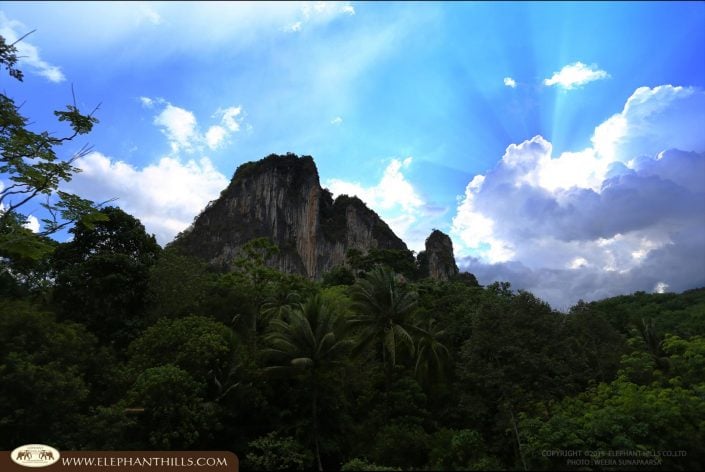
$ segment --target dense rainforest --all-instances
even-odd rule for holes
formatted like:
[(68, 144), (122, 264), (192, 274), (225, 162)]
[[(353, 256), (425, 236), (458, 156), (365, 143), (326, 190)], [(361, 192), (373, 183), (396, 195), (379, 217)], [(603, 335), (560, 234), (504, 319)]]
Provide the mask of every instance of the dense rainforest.
[(7, 450), (24, 443), (41, 442), (63, 449), (165, 450), (178, 449), (231, 450), (239, 454), (244, 469), (406, 470), (559, 469), (584, 467), (569, 451), (641, 451), (641, 455), (613, 457), (580, 456), (582, 460), (646, 461), (626, 469), (696, 469), (705, 459), (705, 288), (678, 294), (636, 294), (573, 306), (569, 313), (560, 313), (528, 292), (514, 291), (504, 282), (481, 287), (468, 273), (443, 282), (428, 278), (403, 253), (378, 251), (368, 255), (352, 254), (348, 262), (316, 282), (268, 268), (265, 261), (278, 249), (264, 239), (253, 240), (234, 263), (235, 271), (222, 273), (171, 248), (161, 249), (138, 220), (115, 207), (102, 209), (107, 218), (88, 227), (79, 222), (71, 231), (74, 238), (39, 260), (5, 258), (0, 289), (0, 448)]
[[(0, 447), (9, 450), (26, 443), (45, 443), (62, 450), (229, 450), (239, 455), (243, 470), (699, 470), (705, 462), (705, 288), (677, 294), (637, 293), (590, 303), (581, 302), (563, 314), (526, 291), (514, 291), (507, 282), (481, 286), (470, 273), (453, 274), (447, 281), (429, 277), (427, 261), (403, 249), (349, 250), (345, 261), (316, 280), (277, 271), (267, 264), (281, 249), (265, 238), (252, 239), (232, 260), (228, 272), (186, 255), (173, 245), (162, 249), (137, 219), (117, 207), (97, 205), (56, 189), (77, 169), (56, 157), (55, 148), (88, 131), (97, 120), (72, 106), (56, 115), (73, 129), (66, 139), (29, 131), (15, 103), (3, 93), (0, 105), (1, 171), (12, 183), (0, 189)], [(42, 194), (48, 196), (43, 233), (28, 230), (21, 205)], [(14, 48), (0, 37), (0, 62), (16, 80), (22, 78)], [(69, 228), (69, 241), (60, 244), (49, 236)]]

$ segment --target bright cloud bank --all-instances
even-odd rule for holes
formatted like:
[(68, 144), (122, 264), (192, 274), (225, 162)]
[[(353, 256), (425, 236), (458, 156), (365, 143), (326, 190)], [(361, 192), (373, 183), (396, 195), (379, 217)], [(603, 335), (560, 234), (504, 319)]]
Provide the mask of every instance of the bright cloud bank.
[(589, 300), (639, 290), (652, 291), (681, 290), (705, 284), (705, 103), (705, 92), (698, 89), (666, 85), (653, 88), (643, 87), (636, 90), (623, 109), (596, 128), (589, 149), (552, 156), (552, 144), (540, 136), (509, 146), (499, 163), (489, 173), (473, 177), (460, 201), (451, 229), (461, 267), (476, 274), (482, 283), (508, 279), (517, 288), (530, 290), (559, 308), (567, 308), (581, 298)]

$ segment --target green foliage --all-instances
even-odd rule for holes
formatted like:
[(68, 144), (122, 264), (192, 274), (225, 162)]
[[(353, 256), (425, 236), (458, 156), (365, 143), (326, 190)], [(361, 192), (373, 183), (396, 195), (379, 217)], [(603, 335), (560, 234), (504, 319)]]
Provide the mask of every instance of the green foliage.
[(216, 276), (214, 281), (198, 312), (206, 313), (225, 324), (231, 326), (238, 334), (247, 337), (252, 337), (253, 319), (259, 312), (259, 306), (268, 295), (272, 284), (267, 283), (259, 292), (255, 291), (250, 280), (238, 272), (232, 272)]
[(467, 429), (460, 430), (442, 429), (434, 434), (431, 440), (431, 449), (429, 453), (429, 464), (433, 470), (502, 470), (501, 464), (495, 459), (487, 455), (486, 447), (482, 436), (478, 431)]
[(633, 329), (639, 330), (645, 321), (653, 320), (655, 332), (668, 333), (685, 337), (700, 335), (705, 335), (705, 288), (701, 288), (687, 291), (681, 294), (667, 293), (662, 294), (638, 292), (631, 295), (620, 296), (586, 304), (589, 311), (601, 313), (619, 332), (626, 336), (630, 335)]
[(415, 363), (414, 372), (421, 383), (429, 386), (435, 383), (438, 383), (444, 379), (447, 369), (449, 361), (449, 349), (439, 340), (445, 335), (445, 331), (440, 329), (435, 319), (429, 317), (423, 326), (415, 329), (417, 338), (415, 355), (416, 359)]
[(602, 313), (592, 311), (584, 304), (579, 304), (572, 308), (565, 320), (563, 345), (567, 355), (565, 357), (569, 365), (568, 377), (565, 382), (573, 386), (577, 389), (586, 389), (591, 383), (608, 382), (613, 381), (620, 366), (620, 359), (629, 349), (625, 338), (610, 324)]
[(420, 278), (426, 278), (430, 277), (430, 268), (429, 264), (428, 255), (425, 250), (419, 252), (416, 257), (418, 272)]
[(512, 293), (508, 285), (495, 285), (489, 287), (473, 319), (471, 336), (463, 344), (456, 367), (457, 382), (454, 386), (460, 393), (459, 403), (468, 422), (457, 425), (484, 431), (486, 441), (507, 467), (523, 466), (522, 452), (519, 446), (517, 416), (519, 412), (534, 411), (537, 402), (558, 400), (570, 392), (579, 391), (579, 386), (569, 383), (570, 361), (562, 344), (564, 325), (564, 315), (553, 312), (548, 305), (526, 292)]
[(309, 469), (312, 463), (312, 457), (293, 437), (281, 437), (275, 432), (271, 432), (265, 436), (257, 438), (248, 444), (249, 453), (247, 453), (243, 462), (243, 466), (253, 470), (267, 470), (271, 471), (284, 470), (305, 470)]
[(325, 387), (322, 381), (327, 369), (339, 367), (353, 341), (347, 336), (347, 322), (326, 306), (320, 297), (316, 296), (291, 311), (285, 319), (274, 319), (269, 326), (271, 330), (266, 338), (269, 348), (263, 350), (263, 354), (273, 365), (265, 369), (266, 373), (286, 375), (304, 375), (304, 381), (311, 393), (311, 416), (314, 451), (319, 470), (322, 470), (320, 451), (318, 410), (319, 392)]
[(80, 448), (87, 450), (137, 450), (146, 448), (147, 442), (140, 430), (140, 418), (143, 412), (142, 408), (127, 410), (123, 404), (116, 404), (109, 407), (101, 406), (96, 407), (84, 421), (80, 428), (82, 433), (81, 437)]
[(205, 439), (210, 429), (214, 426), (215, 412), (203, 399), (203, 385), (193, 379), (189, 373), (171, 364), (147, 369), (139, 376), (121, 404), (126, 408), (144, 409), (139, 418), (139, 430), (149, 447), (156, 449), (175, 450), (183, 450), (192, 448)]
[(265, 173), (273, 169), (286, 169), (282, 172), (288, 175), (293, 175), (292, 187), (297, 188), (297, 182), (309, 177), (312, 170), (316, 171), (312, 156), (305, 155), (300, 157), (293, 153), (289, 152), (283, 155), (271, 154), (264, 158), (258, 161), (245, 163), (239, 166), (233, 177), (233, 183), (237, 184), (256, 174)]
[(258, 321), (261, 306), (281, 282), (283, 275), (266, 264), (279, 252), (279, 248), (267, 238), (256, 238), (245, 244), (234, 261), (234, 272), (227, 274), (220, 279), (223, 284), (228, 285), (245, 294), (243, 310), (234, 314), (238, 321), (245, 326), (249, 337), (254, 342), (260, 329)]
[(345, 239), (347, 228), (347, 209), (348, 205), (354, 204), (361, 207), (365, 205), (355, 197), (350, 197), (346, 195), (341, 195), (334, 200), (331, 193), (327, 189), (323, 189), (321, 195), (319, 203), (321, 219), (320, 220), (320, 226), (322, 234), (330, 241), (340, 241)]
[(324, 275), (321, 283), (325, 286), (348, 285), (353, 285), (356, 279), (354, 273), (348, 268), (344, 266), (336, 266), (326, 273)]
[[(75, 449), (233, 449), (243, 457), (243, 467), (254, 469), (329, 469), (340, 463), (345, 470), (383, 470), (410, 469), (473, 470), (530, 469), (566, 468), (564, 461), (542, 455), (544, 450), (688, 450), (687, 458), (662, 458), (671, 469), (693, 469), (703, 458), (705, 343), (703, 336), (673, 335), (647, 310), (621, 334), (612, 323), (612, 315), (582, 302), (564, 316), (526, 292), (513, 293), (509, 284), (494, 284), (484, 289), (460, 280), (411, 282), (382, 266), (360, 276), (354, 285), (322, 286), (266, 268), (267, 244), (254, 246), (233, 274), (213, 275), (200, 263), (171, 252), (151, 254), (141, 249), (127, 223), (110, 230), (100, 223), (80, 239), (84, 247), (61, 246), (46, 264), (59, 275), (114, 256), (146, 266), (151, 315), (160, 319), (140, 331), (129, 347), (114, 346), (116, 357), (96, 345), (96, 340), (79, 324), (57, 321), (23, 301), (31, 291), (12, 291), (16, 300), (0, 299), (0, 400), (9, 407), (0, 420), (0, 445), (41, 440)], [(248, 309), (260, 320), (255, 344), (237, 341), (251, 331), (235, 331), (215, 319), (188, 313), (208, 313), (226, 321)], [(692, 323), (688, 306), (675, 298), (669, 306), (677, 307), (682, 323)], [(129, 266), (112, 265), (116, 278), (130, 275)], [(28, 266), (41, 279), (41, 269), (31, 260)]]
[(652, 356), (643, 351), (637, 350), (623, 356), (621, 360), (621, 367), (619, 371), (619, 375), (634, 383), (641, 384), (649, 384), (662, 381), (663, 377), (663, 372), (657, 369), (656, 365)]
[(6, 69), (11, 77), (21, 81), (23, 80), (23, 72), (15, 67), (18, 60), (16, 42), (9, 45), (3, 36), (0, 36), (0, 62)]
[(402, 469), (397, 467), (383, 466), (370, 462), (364, 459), (359, 458), (355, 458), (341, 465), (341, 471), (345, 472), (362, 471), (401, 471)]
[(275, 245), (267, 238), (258, 238), (250, 241), (243, 246), (238, 256), (234, 262), (234, 266), (240, 271), (246, 274), (256, 280), (266, 278), (264, 277), (275, 275), (270, 271), (266, 271), (266, 263), (279, 252), (279, 248)]
[(425, 278), (416, 285), (419, 296), (419, 310), (416, 317), (421, 320), (432, 318), (437, 320), (439, 327), (445, 331), (444, 340), (453, 357), (458, 354), (462, 344), (471, 336), (474, 317), (484, 299), (488, 297), (487, 293), (478, 287), (472, 287), (456, 280), (444, 282)]
[[(56, 137), (47, 131), (35, 132), (29, 130), (29, 120), (19, 113), (19, 108), (10, 97), (0, 93), (0, 174), (5, 175), (11, 184), (0, 187), (0, 256), (14, 258), (25, 258), (38, 259), (51, 252), (54, 247), (41, 237), (48, 236), (76, 222), (90, 225), (103, 219), (95, 204), (72, 194), (58, 190), (59, 185), (70, 180), (80, 170), (72, 164), (90, 150), (85, 147), (68, 159), (61, 159), (57, 154), (57, 148), (79, 136), (89, 133), (98, 121), (93, 115), (94, 111), (87, 115), (82, 114), (75, 104), (67, 106), (65, 111), (54, 111), (59, 121), (68, 124), (72, 133), (64, 137)], [(41, 205), (49, 216), (41, 220), (44, 227), (39, 236), (23, 228), (27, 216), (19, 212), (38, 197), (46, 199)], [(15, 67), (18, 60), (16, 44), (7, 44), (5, 37), (0, 36), (0, 62), (14, 79), (22, 81), (23, 73)]]
[(0, 231), (6, 234), (15, 233), (24, 233), (24, 237), (15, 241), (22, 247), (5, 247), (4, 251), (0, 249), (0, 295), (14, 298), (27, 297), (34, 297), (45, 298), (51, 286), (51, 279), (50, 274), (51, 268), (49, 255), (58, 244), (50, 238), (32, 234), (30, 230), (22, 226), (23, 222), (18, 219), (20, 215), (16, 214), (9, 215), (4, 226), (0, 227)]
[(395, 422), (382, 427), (376, 435), (371, 454), (372, 459), (377, 463), (384, 463), (393, 466), (405, 468), (413, 467), (414, 465), (426, 463), (429, 450), (429, 438), (427, 434), (421, 426), (413, 424), (404, 424)]
[(323, 303), (340, 316), (349, 319), (353, 316), (353, 302), (350, 295), (350, 290), (348, 286), (334, 286), (320, 289), (319, 294)]
[(60, 317), (83, 323), (103, 341), (124, 347), (148, 322), (146, 316), (147, 291), (149, 279), (149, 270), (161, 250), (154, 237), (146, 234), (144, 227), (139, 221), (118, 208), (108, 207), (103, 210), (108, 219), (97, 223), (92, 228), (80, 222), (71, 230), (74, 239), (57, 247), (52, 262), (56, 279), (54, 298)]
[(515, 296), (502, 295), (487, 300), (481, 305), (474, 321), (471, 337), (465, 342), (461, 351), (459, 368), (460, 378), (465, 381), (470, 391), (476, 390), (482, 398), (502, 399), (526, 408), (533, 400), (541, 398), (559, 398), (569, 386), (564, 384), (564, 375), (567, 370), (564, 351), (557, 341), (561, 339), (562, 320), (560, 315), (553, 312), (548, 305), (524, 291)]
[(34, 234), (31, 230), (26, 227), (27, 219), (25, 216), (13, 211), (6, 211), (0, 214), (1, 221), (0, 226), (0, 257), (5, 259), (0, 267), (0, 270), (4, 273), (12, 273), (15, 265), (20, 264), (26, 261), (33, 261), (46, 258), (52, 252), (56, 245), (53, 241), (46, 237)]
[(300, 294), (295, 291), (288, 291), (278, 290), (268, 296), (262, 304), (260, 308), (260, 317), (267, 321), (274, 319), (283, 319), (287, 317), (291, 311), (300, 301)]
[(347, 324), (345, 320), (327, 307), (320, 297), (316, 296), (292, 310), (285, 319), (275, 319), (270, 324), (271, 331), (265, 339), (270, 347), (262, 351), (264, 356), (277, 365), (266, 369), (270, 372), (311, 372), (313, 376), (317, 370), (338, 362), (345, 354), (352, 342), (347, 335)]
[[(704, 437), (705, 417), (705, 379), (702, 374), (705, 363), (703, 339), (699, 337), (689, 341), (670, 336), (666, 344), (670, 364), (677, 367), (673, 373), (645, 379), (635, 373), (634, 365), (639, 366), (638, 358), (632, 355), (623, 357), (623, 367), (618, 378), (609, 384), (603, 383), (575, 397), (569, 397), (552, 407), (546, 417), (531, 417), (523, 413), (521, 423), (530, 457), (535, 467), (565, 467), (565, 460), (544, 457), (540, 451), (556, 449), (654, 451), (687, 451), (687, 457), (660, 456), (660, 461), (671, 470), (692, 470), (705, 456)], [(648, 384), (638, 384), (639, 380), (648, 380)], [(642, 361), (650, 359), (648, 355)]]
[(107, 207), (102, 210), (105, 218), (92, 226), (80, 223), (70, 230), (73, 235), (73, 240), (62, 246), (60, 253), (55, 256), (55, 262), (57, 269), (61, 270), (65, 265), (86, 261), (96, 254), (118, 254), (127, 256), (130, 260), (144, 264), (152, 264), (158, 256), (160, 249), (153, 235), (148, 235), (140, 221), (117, 207)]
[(480, 287), (479, 283), (475, 275), (471, 273), (467, 272), (459, 272), (454, 278), (455, 281), (460, 282), (470, 287)]
[(346, 257), (346, 261), (355, 273), (368, 272), (372, 271), (376, 266), (382, 266), (398, 274), (402, 274), (406, 278), (412, 280), (419, 278), (419, 272), (416, 261), (411, 251), (399, 249), (384, 249), (370, 248), (365, 255), (360, 250), (352, 249), (348, 250)]
[[(383, 390), (382, 375), (377, 365), (376, 369), (368, 367), (355, 378), (355, 401), (352, 416), (356, 420), (349, 434), (353, 440), (351, 446), (351, 456), (374, 458), (370, 454), (377, 446), (377, 437), (379, 432), (392, 424), (397, 425), (398, 429), (410, 428), (418, 431), (421, 427), (424, 431), (433, 429), (434, 419), (427, 408), (428, 398), (412, 375), (404, 375), (400, 372), (396, 372), (396, 377), (387, 389)], [(394, 464), (380, 457), (375, 462), (390, 465)], [(393, 432), (389, 431), (390, 435), (394, 436)]]
[(149, 304), (153, 317), (178, 317), (197, 313), (206, 301), (215, 282), (215, 275), (208, 271), (206, 264), (197, 259), (179, 254), (176, 250), (170, 248), (163, 251), (149, 271), (148, 292)]
[(163, 318), (149, 328), (129, 346), (129, 366), (134, 372), (139, 373), (148, 368), (171, 364), (187, 372), (202, 385), (210, 384), (214, 378), (223, 379), (234, 366), (235, 342), (229, 328), (214, 320), (199, 316), (189, 316), (184, 318), (174, 319)]
[(40, 441), (65, 447), (72, 446), (71, 440), (80, 421), (80, 414), (90, 397), (90, 373), (100, 366), (95, 364), (96, 340), (82, 326), (71, 323), (57, 323), (52, 314), (41, 311), (22, 301), (9, 301), (0, 299), (0, 404), (3, 410), (0, 419), (0, 448), (10, 450), (14, 445)]
[(699, 336), (693, 337), (689, 339), (683, 339), (677, 336), (667, 335), (664, 341), (663, 346), (664, 351), (667, 356), (669, 368), (669, 384), (686, 388), (696, 389), (705, 382), (705, 337)]
[(384, 365), (392, 368), (396, 363), (397, 355), (402, 345), (411, 351), (415, 348), (410, 332), (411, 328), (410, 315), (415, 308), (417, 303), (416, 293), (408, 289), (394, 272), (384, 267), (378, 266), (369, 273), (366, 278), (359, 280), (352, 290), (353, 303), (358, 315), (351, 320), (351, 325), (360, 329), (360, 342), (356, 350), (359, 352), (371, 345), (380, 346)]

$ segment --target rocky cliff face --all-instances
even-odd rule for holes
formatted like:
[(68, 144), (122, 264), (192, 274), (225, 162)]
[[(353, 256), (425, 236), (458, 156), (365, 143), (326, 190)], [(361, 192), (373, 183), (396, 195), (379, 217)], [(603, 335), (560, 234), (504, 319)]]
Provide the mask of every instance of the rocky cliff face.
[(440, 280), (448, 280), (458, 274), (459, 270), (455, 262), (452, 242), (449, 236), (438, 230), (434, 230), (425, 241), (425, 253), (428, 264), (428, 275), (433, 278)]
[(342, 195), (333, 200), (331, 193), (321, 187), (316, 166), (310, 156), (299, 157), (290, 153), (284, 156), (271, 155), (261, 161), (246, 163), (238, 168), (231, 182), (218, 199), (210, 203), (196, 219), (191, 227), (179, 235), (171, 244), (190, 254), (216, 264), (228, 266), (245, 243), (260, 236), (269, 238), (280, 248), (280, 252), (270, 264), (283, 272), (296, 273), (312, 278), (318, 278), (333, 267), (344, 262), (347, 251), (352, 248), (367, 252), (370, 248), (389, 249), (407, 249), (405, 245), (378, 216), (359, 199)]

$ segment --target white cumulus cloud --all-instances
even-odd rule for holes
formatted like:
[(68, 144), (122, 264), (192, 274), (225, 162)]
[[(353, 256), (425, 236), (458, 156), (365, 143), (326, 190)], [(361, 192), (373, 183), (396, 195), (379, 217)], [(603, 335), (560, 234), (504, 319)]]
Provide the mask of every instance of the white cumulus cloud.
[(139, 169), (128, 163), (108, 157), (98, 152), (93, 152), (74, 163), (82, 170), (69, 183), (65, 184), (65, 189), (90, 199), (100, 201), (110, 198), (117, 198), (115, 204), (141, 220), (148, 232), (155, 234), (159, 243), (163, 245), (171, 241), (176, 234), (189, 226), (196, 215), (228, 185), (228, 179), (216, 169), (207, 157), (196, 160), (183, 161), (170, 157), (163, 157), (158, 162)]
[(346, 15), (351, 16), (355, 15), (355, 9), (349, 2), (321, 1), (309, 2), (303, 2), (301, 6), (301, 13), (304, 20), (316, 22), (328, 22), (341, 15)]
[(337, 179), (330, 179), (327, 185), (335, 195), (344, 194), (357, 196), (373, 207), (384, 209), (390, 209), (398, 207), (405, 211), (411, 211), (421, 206), (423, 202), (411, 183), (407, 180), (402, 171), (403, 167), (408, 167), (413, 159), (409, 157), (403, 160), (393, 159), (386, 168), (380, 181), (376, 186), (365, 187), (357, 183), (352, 183)]
[(295, 16), (296, 20), (289, 23), (281, 29), (290, 33), (300, 32), (308, 24), (314, 25), (323, 24), (330, 22), (341, 16), (354, 16), (356, 13), (355, 9), (349, 2), (325, 1), (320, 1), (300, 3), (300, 7), (298, 12)]
[(172, 148), (172, 151), (177, 152), (182, 149), (191, 150), (199, 137), (196, 129), (197, 123), (196, 119), (193, 113), (185, 109), (169, 104), (154, 118), (154, 124), (160, 126), (163, 132), (168, 139)]
[(569, 90), (593, 81), (608, 78), (609, 74), (605, 71), (600, 69), (595, 66), (588, 66), (579, 61), (565, 66), (559, 71), (554, 73), (552, 77), (543, 80), (545, 86), (557, 86)]
[(229, 107), (225, 109), (216, 111), (216, 115), (221, 115), (222, 124), (231, 132), (236, 132), (240, 130), (240, 125), (238, 121), (239, 116), (241, 119), (242, 107), (238, 106), (236, 107)]
[(215, 149), (219, 147), (223, 142), (227, 134), (226, 129), (218, 125), (214, 125), (209, 128), (205, 135), (206, 143), (210, 149)]
[(33, 216), (34, 215), (29, 215), (25, 224), (24, 225), (25, 228), (30, 229), (33, 233), (38, 233), (40, 229), (40, 223), (37, 217)]
[(22, 36), (31, 31), (24, 26), (21, 22), (14, 20), (8, 19), (6, 15), (0, 11), (0, 33), (5, 39), (8, 44), (16, 43), (17, 53), (19, 60), (20, 66), (26, 66), (30, 72), (43, 77), (52, 82), (61, 82), (67, 80), (59, 67), (51, 64), (41, 58), (39, 49), (31, 43), (31, 36), (25, 38), (17, 42)]
[(657, 293), (661, 293), (660, 294), (664, 293), (668, 290), (669, 286), (669, 285), (663, 282), (658, 282), (654, 288), (653, 292)]
[(404, 159), (392, 159), (385, 169), (382, 176), (377, 184), (369, 186), (334, 178), (326, 180), (324, 184), (335, 196), (345, 194), (358, 197), (383, 218), (394, 232), (406, 243), (410, 249), (417, 251), (423, 250), (425, 239), (433, 229), (435, 221), (432, 219), (439, 214), (439, 210), (428, 204), (403, 173), (412, 165), (413, 157), (408, 157)]
[(464, 267), (477, 275), (482, 284), (497, 280), (508, 280), (560, 306), (568, 306), (581, 298), (590, 299), (638, 290), (650, 290), (660, 282), (677, 291), (705, 283), (705, 134), (701, 132), (705, 116), (705, 92), (700, 89), (666, 86), (636, 89), (622, 111), (595, 128), (592, 147), (554, 156), (552, 144), (541, 136), (508, 147), (499, 163), (484, 175), (475, 176), (468, 184), (453, 220), (451, 234)]
[[(668, 147), (675, 148), (686, 151), (701, 151), (705, 142), (705, 127), (702, 117), (705, 106), (705, 94), (693, 87), (675, 87), (668, 84), (652, 88), (640, 87), (628, 99), (622, 111), (614, 115), (596, 128), (592, 140), (593, 148), (606, 159), (627, 163), (633, 158), (645, 155), (651, 157), (664, 150), (664, 143), (668, 143)], [(692, 126), (699, 123), (699, 127)]]
[(154, 105), (156, 100), (153, 99), (149, 97), (144, 96), (140, 96), (139, 99), (141, 103), (144, 108), (152, 108)]
[(515, 80), (513, 78), (509, 77), (505, 77), (503, 80), (505, 86), (512, 88), (516, 88), (517, 84)]
[(151, 6), (147, 3), (140, 3), (138, 13), (140, 16), (140, 20), (145, 20), (153, 25), (158, 25), (162, 23), (162, 19), (160, 14)]
[(301, 31), (302, 27), (302, 23), (301, 21), (297, 21), (288, 26), (284, 27), (284, 31), (289, 32), (297, 32)]
[(234, 133), (239, 132), (243, 115), (242, 106), (233, 106), (225, 108), (220, 108), (213, 114), (213, 118), (219, 118), (220, 123), (209, 126), (205, 133), (201, 132), (196, 118), (193, 112), (174, 105), (161, 98), (154, 99), (143, 96), (139, 98), (143, 106), (148, 109), (152, 109), (158, 104), (163, 106), (162, 110), (154, 117), (154, 124), (161, 128), (162, 132), (167, 138), (170, 144), (172, 152), (177, 154), (181, 151), (192, 153), (202, 149), (204, 145), (213, 150), (217, 149), (226, 144), (228, 137)]

